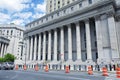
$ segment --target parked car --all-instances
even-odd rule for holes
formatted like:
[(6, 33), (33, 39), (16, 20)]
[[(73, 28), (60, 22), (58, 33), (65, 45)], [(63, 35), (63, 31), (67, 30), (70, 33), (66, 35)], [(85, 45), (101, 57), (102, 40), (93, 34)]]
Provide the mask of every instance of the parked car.
[(2, 63), (1, 68), (3, 70), (13, 70), (14, 68), (14, 63), (12, 62), (4, 62), (6, 63)]

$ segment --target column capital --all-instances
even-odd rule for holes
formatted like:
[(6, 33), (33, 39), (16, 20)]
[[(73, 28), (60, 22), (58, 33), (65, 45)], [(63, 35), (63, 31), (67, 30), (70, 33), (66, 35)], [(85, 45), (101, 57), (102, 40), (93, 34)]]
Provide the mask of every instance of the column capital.
[(100, 19), (100, 15), (96, 15), (95, 17), (94, 15), (95, 20), (99, 20)]
[(106, 13), (107, 17), (111, 17), (114, 16), (114, 12), (108, 12)]
[(81, 22), (77, 21), (73, 23), (75, 23), (75, 25), (79, 25), (79, 23)]
[(85, 22), (89, 22), (89, 18), (85, 19), (83, 21)]

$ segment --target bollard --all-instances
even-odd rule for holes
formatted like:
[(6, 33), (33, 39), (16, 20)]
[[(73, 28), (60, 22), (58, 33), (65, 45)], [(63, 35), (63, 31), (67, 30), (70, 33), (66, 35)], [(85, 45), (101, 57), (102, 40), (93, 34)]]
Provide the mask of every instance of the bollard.
[(65, 73), (69, 73), (70, 71), (69, 66), (66, 66), (65, 69)]
[(108, 76), (107, 68), (105, 67), (103, 67), (102, 70), (103, 74), (101, 75), (105, 76)]
[(89, 75), (93, 75), (92, 67), (90, 66), (88, 66), (88, 73)]
[(17, 64), (16, 63), (15, 70), (19, 70), (17, 69), (19, 68)]
[(36, 64), (35, 67), (35, 71), (38, 71), (39, 69), (38, 64)]
[(119, 78), (120, 78), (120, 68), (116, 68), (116, 77)]
[(45, 72), (48, 72), (49, 70), (48, 65), (46, 65), (45, 68)]
[(23, 68), (25, 70), (27, 70), (27, 66), (25, 64)]

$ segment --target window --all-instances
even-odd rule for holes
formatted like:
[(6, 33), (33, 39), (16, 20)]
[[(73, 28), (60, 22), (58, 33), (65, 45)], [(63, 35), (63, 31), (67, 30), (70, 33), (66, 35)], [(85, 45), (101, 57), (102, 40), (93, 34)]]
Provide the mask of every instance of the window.
[(89, 4), (92, 4), (92, 0), (88, 0)]
[(8, 29), (7, 32), (7, 36), (9, 32), (9, 31)]
[(66, 13), (66, 10), (64, 10), (64, 13)]
[(49, 18), (46, 18), (46, 22), (48, 19)]
[(58, 4), (60, 4), (60, 1), (58, 1)]
[(79, 6), (79, 8), (82, 7), (82, 3), (80, 3)]
[(67, 1), (67, 4), (71, 3), (69, 2), (71, 1)]
[(59, 16), (59, 12), (58, 11), (57, 16)]
[(11, 30), (11, 35), (13, 35), (13, 30)]
[(43, 22), (43, 20), (40, 21)]
[(95, 40), (95, 47), (97, 47), (97, 42)]
[(53, 20), (53, 15), (51, 17)]
[(75, 8), (71, 7), (71, 11), (73, 11), (73, 9)]

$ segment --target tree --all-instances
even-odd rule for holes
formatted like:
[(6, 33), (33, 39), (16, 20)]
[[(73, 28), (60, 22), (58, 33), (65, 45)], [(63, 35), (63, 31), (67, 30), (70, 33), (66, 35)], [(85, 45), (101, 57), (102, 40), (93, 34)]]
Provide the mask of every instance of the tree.
[(15, 58), (15, 56), (9, 53), (5, 55), (4, 58), (5, 62), (14, 62)]
[(4, 58), (0, 57), (0, 63), (1, 63), (5, 61)]

